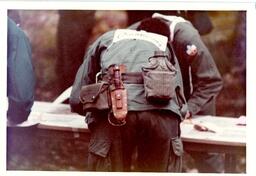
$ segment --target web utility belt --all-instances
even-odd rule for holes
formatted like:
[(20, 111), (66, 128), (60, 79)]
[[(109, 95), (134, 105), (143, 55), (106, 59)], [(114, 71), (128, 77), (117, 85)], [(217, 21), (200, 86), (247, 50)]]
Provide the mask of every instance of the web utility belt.
[[(121, 79), (122, 83), (127, 84), (143, 84), (144, 82), (142, 72), (129, 72), (125, 73), (121, 73)], [(103, 72), (101, 80), (104, 82), (107, 82), (111, 84), (114, 84), (114, 80), (111, 75), (107, 74), (104, 74)]]
[(125, 65), (112, 65), (107, 69), (102, 71), (96, 75), (96, 82), (97, 83), (83, 86), (80, 93), (80, 100), (83, 105), (83, 111), (88, 112), (103, 110), (109, 110), (109, 117), (108, 117), (110, 124), (119, 126), (125, 124), (125, 119), (128, 112), (127, 97), (127, 91), (124, 86), (124, 84), (144, 84), (145, 97), (150, 103), (163, 104), (169, 103), (169, 100), (175, 96), (176, 92), (177, 85), (176, 76), (177, 71), (173, 65), (169, 61), (167, 56), (155, 52), (155, 56), (149, 58), (149, 63), (142, 67), (142, 72), (126, 72), (126, 68)]
[(142, 72), (126, 72), (126, 68), (125, 65), (112, 65), (107, 69), (100, 72), (96, 75), (96, 83), (88, 85), (82, 87), (80, 94), (80, 101), (83, 105), (83, 110), (86, 112), (90, 112), (104, 110), (109, 110), (108, 119), (109, 123), (115, 126), (120, 126), (126, 124), (125, 119), (128, 112), (127, 97), (127, 91), (124, 86), (124, 84), (143, 84), (143, 79)]
[(83, 110), (87, 112), (97, 111), (102, 110), (109, 110), (108, 119), (110, 124), (116, 126), (120, 126), (126, 124), (125, 119), (128, 112), (127, 97), (127, 91), (124, 86), (124, 83), (142, 83), (142, 78), (140, 78), (141, 73), (135, 73), (129, 74), (124, 72), (126, 71), (125, 65), (111, 65), (108, 69), (100, 72), (96, 76), (96, 83), (88, 85), (82, 87), (80, 94), (80, 100), (83, 105)]

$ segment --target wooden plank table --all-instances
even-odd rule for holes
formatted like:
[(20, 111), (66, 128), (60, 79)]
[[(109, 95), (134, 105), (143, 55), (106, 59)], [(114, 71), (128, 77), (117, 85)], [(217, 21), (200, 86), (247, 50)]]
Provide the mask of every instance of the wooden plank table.
[[(225, 153), (229, 152), (231, 154), (237, 153), (241, 153), (240, 148), (244, 148), (246, 145), (246, 127), (237, 124), (238, 120), (237, 118), (218, 117), (208, 116), (196, 116), (192, 121), (193, 125), (192, 123), (183, 122), (181, 125), (181, 131), (182, 131), (181, 135), (184, 142), (188, 142), (209, 145), (217, 145), (222, 146), (223, 150), (227, 149)], [(215, 131), (216, 132), (201, 132), (197, 130), (194, 129), (193, 124), (199, 124), (211, 126), (209, 127)], [(208, 152), (212, 152), (212, 151), (211, 147), (208, 148), (204, 150), (208, 150)], [(229, 147), (232, 146), (232, 148)]]
[[(236, 158), (234, 157), (238, 154), (246, 154), (246, 127), (244, 126), (237, 125), (237, 118), (218, 117), (206, 116), (198, 116), (189, 122), (183, 122), (181, 125), (181, 136), (183, 141), (184, 149), (187, 151), (201, 151), (208, 152), (225, 153), (225, 172), (233, 173), (235, 170)], [(79, 115), (75, 113), (71, 113), (69, 105), (63, 104), (56, 104), (44, 102), (35, 102), (30, 115), (27, 121), (17, 126), (24, 127), (37, 125), (40, 134), (43, 135), (43, 130), (52, 130), (53, 134), (57, 134), (61, 133), (68, 138), (75, 138), (83, 140), (89, 138), (89, 131), (85, 122), (85, 117)], [(202, 132), (194, 129), (194, 123), (205, 125), (209, 127), (216, 132)]]
[[(206, 152), (221, 153), (225, 153), (225, 173), (234, 173), (235, 171), (237, 160), (236, 156), (239, 154), (246, 155), (246, 127), (244, 126), (238, 125), (238, 119), (236, 118), (219, 117), (207, 116), (198, 116), (192, 120), (192, 123), (183, 122), (181, 125), (181, 136), (183, 141), (184, 149), (187, 151), (196, 151), (200, 152), (202, 151)], [(200, 124), (208, 126), (215, 131), (215, 133), (211, 132), (200, 132), (194, 129), (194, 124)]]

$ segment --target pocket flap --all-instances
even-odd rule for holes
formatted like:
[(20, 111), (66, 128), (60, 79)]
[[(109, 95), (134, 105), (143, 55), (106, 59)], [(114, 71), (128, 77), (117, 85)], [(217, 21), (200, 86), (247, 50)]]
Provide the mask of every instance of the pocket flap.
[(89, 152), (93, 153), (102, 157), (106, 157), (110, 149), (111, 143), (110, 141), (102, 140), (91, 140), (88, 147)]
[(172, 144), (173, 152), (176, 154), (174, 155), (181, 156), (183, 155), (183, 146), (182, 141), (180, 137), (175, 137), (177, 138), (172, 138)]

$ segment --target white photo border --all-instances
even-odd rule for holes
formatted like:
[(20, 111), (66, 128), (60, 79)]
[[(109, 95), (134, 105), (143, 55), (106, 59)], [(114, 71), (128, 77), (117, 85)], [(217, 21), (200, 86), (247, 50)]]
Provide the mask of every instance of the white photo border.
[[(0, 46), (1, 50), (0, 55), (0, 67), (1, 72), (0, 77), (1, 87), (0, 91), (1, 105), (1, 123), (0, 130), (1, 140), (0, 171), (0, 175), (13, 175), (17, 176), (22, 175), (44, 175), (42, 176), (51, 175), (57, 176), (59, 175), (63, 176), (70, 175), (84, 175), (84, 172), (54, 172), (38, 171), (34, 172), (28, 171), (6, 171), (6, 121), (4, 117), (6, 117), (7, 104), (6, 93), (7, 52), (7, 9), (42, 10), (73, 9), (88, 10), (168, 10), (213, 10), (226, 11), (224, 10), (233, 11), (242, 10), (246, 11), (247, 20), (246, 25), (247, 32), (246, 47), (247, 54), (246, 55), (246, 75), (247, 73), (246, 82), (247, 82), (246, 86), (247, 94), (246, 98), (247, 116), (247, 152), (246, 171), (248, 175), (256, 175), (255, 163), (256, 157), (255, 151), (256, 147), (256, 143), (254, 138), (256, 119), (256, 108), (255, 104), (256, 98), (255, 74), (256, 66), (256, 59), (255, 55), (256, 51), (256, 39), (255, 35), (256, 29), (255, 21), (256, 17), (256, 9), (254, 1), (221, 0), (209, 1), (184, 1), (174, 0), (171, 2), (162, 2), (154, 0), (142, 1), (109, 1), (105, 0), (101, 1), (96, 0), (88, 2), (82, 1), (61, 0), (57, 1), (10, 1), (0, 1)], [(91, 174), (104, 175), (107, 173), (88, 173)], [(117, 174), (120, 175), (120, 173), (111, 173), (111, 175)], [(141, 173), (132, 173), (136, 175)], [(183, 175), (182, 173), (174, 175)]]

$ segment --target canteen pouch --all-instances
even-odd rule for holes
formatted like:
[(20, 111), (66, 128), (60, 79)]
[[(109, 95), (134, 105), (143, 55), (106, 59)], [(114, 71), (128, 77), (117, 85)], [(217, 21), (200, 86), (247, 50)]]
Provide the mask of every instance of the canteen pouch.
[(83, 86), (80, 93), (80, 101), (83, 105), (83, 110), (86, 112), (92, 112), (96, 110), (105, 110), (110, 108), (109, 95), (109, 84), (105, 82), (99, 82), (101, 83), (97, 83)]
[(149, 58), (149, 62), (148, 65), (142, 67), (142, 73), (144, 81), (145, 96), (148, 101), (150, 102), (165, 103), (175, 96), (176, 80), (177, 71), (176, 69), (171, 63), (168, 59), (168, 56), (163, 53), (165, 52), (157, 51), (154, 56)]

